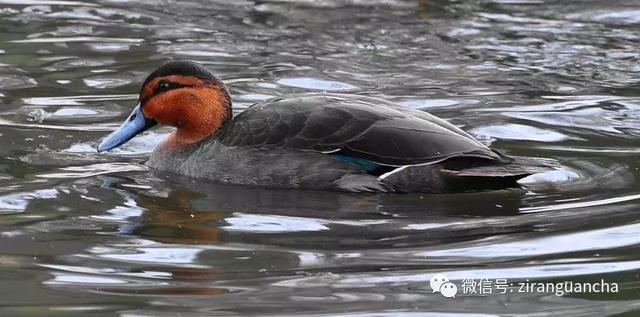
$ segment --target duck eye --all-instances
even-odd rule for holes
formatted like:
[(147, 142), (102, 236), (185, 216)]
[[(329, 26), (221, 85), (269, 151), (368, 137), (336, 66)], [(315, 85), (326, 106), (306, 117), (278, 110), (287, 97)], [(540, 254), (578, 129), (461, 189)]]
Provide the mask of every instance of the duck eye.
[(154, 94), (159, 94), (166, 91), (174, 89), (183, 88), (181, 87), (186, 87), (188, 86), (175, 82), (173, 82), (164, 80), (159, 82), (154, 91)]
[(171, 84), (169, 82), (165, 81), (164, 81), (159, 84), (158, 89), (160, 91), (165, 91), (170, 89), (171, 88)]

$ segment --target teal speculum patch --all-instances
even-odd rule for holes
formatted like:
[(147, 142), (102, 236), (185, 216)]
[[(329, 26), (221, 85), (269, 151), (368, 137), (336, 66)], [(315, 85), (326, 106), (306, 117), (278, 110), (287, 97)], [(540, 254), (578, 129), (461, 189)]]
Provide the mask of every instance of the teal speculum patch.
[(376, 163), (368, 160), (356, 157), (349, 156), (336, 154), (337, 155), (331, 155), (333, 158), (339, 160), (347, 162), (357, 166), (365, 171), (370, 172), (376, 170), (379, 166), (380, 165)]

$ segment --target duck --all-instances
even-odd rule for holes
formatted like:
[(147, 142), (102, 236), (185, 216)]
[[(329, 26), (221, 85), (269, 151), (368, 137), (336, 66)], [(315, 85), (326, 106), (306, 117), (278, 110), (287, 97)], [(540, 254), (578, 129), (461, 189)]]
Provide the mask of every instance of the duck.
[(521, 187), (517, 180), (549, 168), (533, 160), (513, 158), (490, 148), (456, 126), (427, 112), (375, 97), (340, 93), (306, 93), (280, 96), (256, 103), (234, 116), (230, 94), (223, 81), (200, 64), (192, 61), (176, 60), (166, 62), (146, 77), (139, 92), (138, 102), (124, 122), (98, 145), (97, 152), (109, 151), (124, 144), (137, 135), (155, 126), (162, 125), (176, 128), (155, 146), (146, 163), (150, 170), (175, 174), (199, 180), (227, 184), (261, 187), (362, 192), (413, 193), (452, 193)]

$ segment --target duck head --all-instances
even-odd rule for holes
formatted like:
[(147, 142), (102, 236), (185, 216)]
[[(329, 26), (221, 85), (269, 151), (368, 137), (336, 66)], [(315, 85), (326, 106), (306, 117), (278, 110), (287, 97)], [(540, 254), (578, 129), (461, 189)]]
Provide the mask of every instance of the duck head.
[(97, 148), (98, 152), (106, 151), (117, 147), (125, 143), (138, 134), (158, 124), (162, 124), (176, 127), (175, 131), (171, 134), (159, 145), (159, 149), (169, 150), (176, 149), (192, 144), (204, 139), (218, 130), (226, 121), (230, 120), (232, 116), (230, 95), (222, 82), (198, 63), (187, 61), (172, 61), (164, 64), (149, 75), (145, 80), (140, 91), (138, 102), (131, 114), (119, 128), (104, 139)]

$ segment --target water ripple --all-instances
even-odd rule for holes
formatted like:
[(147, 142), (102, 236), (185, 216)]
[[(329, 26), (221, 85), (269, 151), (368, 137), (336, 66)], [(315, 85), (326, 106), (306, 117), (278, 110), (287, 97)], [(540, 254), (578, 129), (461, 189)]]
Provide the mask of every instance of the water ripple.
[[(638, 138), (640, 125), (638, 4), (630, 0), (574, 2), (535, 0), (449, 1), (354, 0), (180, 1), (106, 1), (0, 0), (0, 25), (3, 35), (0, 57), (0, 238), (0, 279), (14, 291), (3, 293), (3, 313), (8, 315), (237, 316), (497, 316), (525, 315), (602, 316), (632, 315), (638, 310), (639, 188)], [(358, 195), (330, 192), (276, 190), (219, 185), (148, 170), (144, 165), (150, 151), (171, 129), (161, 128), (142, 134), (116, 150), (98, 154), (94, 147), (129, 114), (144, 77), (165, 60), (184, 58), (198, 61), (225, 81), (232, 95), (235, 115), (256, 101), (307, 91), (335, 91), (379, 97), (446, 118), (505, 154), (536, 159), (555, 168), (520, 181), (524, 188), (450, 195)], [(430, 277), (443, 273), (456, 283), (466, 278), (506, 278), (521, 281), (605, 280), (620, 282), (621, 293), (556, 295), (550, 293), (459, 296), (453, 301), (429, 290)]]

